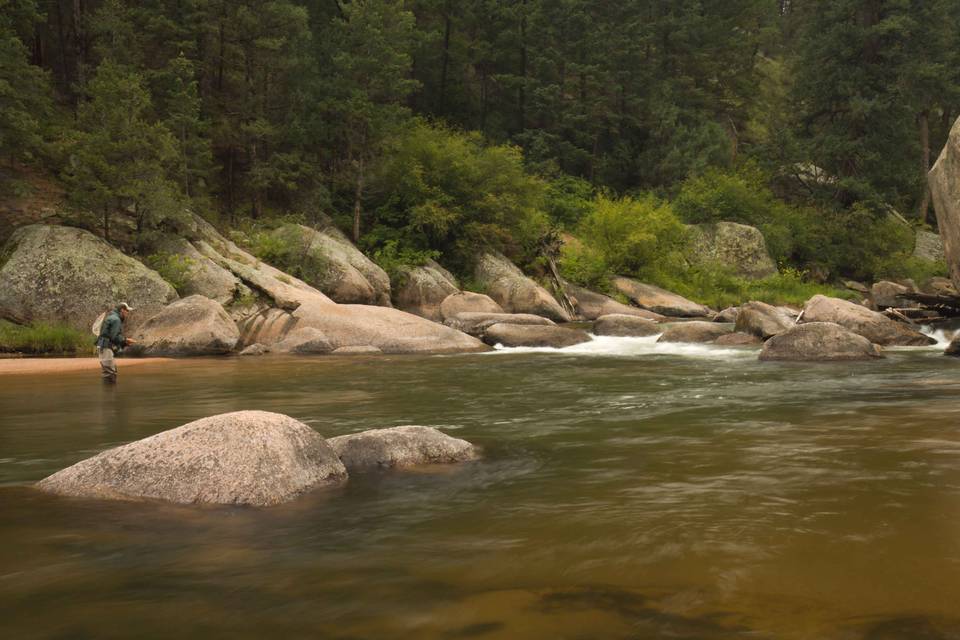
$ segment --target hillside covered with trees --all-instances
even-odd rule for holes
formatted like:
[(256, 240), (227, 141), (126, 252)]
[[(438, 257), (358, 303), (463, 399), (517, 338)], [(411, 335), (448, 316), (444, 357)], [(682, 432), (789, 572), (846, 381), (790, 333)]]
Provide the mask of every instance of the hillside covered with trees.
[[(689, 0), (613, 3), (594, 0), (304, 0), (146, 0), (0, 0), (0, 191), (29, 198), (31, 185), (24, 172), (39, 171), (61, 184), (76, 223), (134, 251), (141, 239), (191, 209), (258, 246), (264, 230), (282, 219), (312, 224), (326, 214), (383, 266), (434, 258), (464, 275), (480, 246), (498, 250), (533, 270), (553, 250), (567, 279), (602, 289), (610, 273), (642, 277), (708, 303), (762, 294), (721, 267), (692, 264), (685, 256), (688, 224), (726, 220), (761, 228), (780, 273), (758, 287), (775, 297), (812, 282), (934, 275), (943, 265), (912, 257), (913, 230), (933, 222), (925, 175), (960, 111), (960, 3), (950, 0)], [(558, 250), (557, 237), (577, 237)]]

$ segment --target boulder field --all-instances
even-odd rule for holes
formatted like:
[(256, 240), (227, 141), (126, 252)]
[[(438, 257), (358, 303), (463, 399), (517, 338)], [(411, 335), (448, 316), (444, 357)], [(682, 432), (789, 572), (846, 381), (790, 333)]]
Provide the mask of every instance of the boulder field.
[(480, 458), (478, 447), (425, 426), (407, 426), (373, 430), (327, 439), (303, 423), (285, 415), (261, 411), (240, 411), (204, 418), (101, 453), (51, 475), (35, 484), (43, 492), (78, 498), (120, 500), (155, 500), (183, 504), (247, 505), (261, 508), (287, 502), (309, 491), (326, 486), (338, 486), (347, 480), (349, 473), (377, 469), (463, 462)]
[(868, 339), (849, 330), (835, 323), (827, 322), (811, 322), (795, 326), (787, 331), (774, 336), (765, 342), (759, 358), (764, 361), (833, 361), (868, 360), (884, 357), (880, 349)]
[(558, 322), (568, 322), (573, 320), (552, 295), (526, 275), (503, 255), (495, 252), (487, 252), (480, 256), (475, 269), (475, 278), (489, 296), (501, 306), (507, 313), (528, 313), (542, 316)]
[(935, 344), (936, 340), (921, 333), (900, 322), (893, 320), (882, 314), (851, 302), (817, 294), (804, 305), (801, 323), (835, 323), (866, 338), (871, 342), (883, 346), (923, 346)]

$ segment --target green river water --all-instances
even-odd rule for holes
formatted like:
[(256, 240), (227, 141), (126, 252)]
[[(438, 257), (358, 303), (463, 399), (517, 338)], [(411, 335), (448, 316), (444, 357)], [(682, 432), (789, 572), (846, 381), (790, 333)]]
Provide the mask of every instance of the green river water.
[[(97, 372), (0, 378), (0, 638), (319, 638), (328, 639), (722, 638), (925, 639), (960, 638), (960, 360), (942, 357), (942, 348), (890, 350), (885, 361), (852, 364), (778, 364), (757, 362), (756, 351), (654, 344), (651, 339), (605, 339), (564, 351), (521, 350), (453, 356), (190, 359), (123, 370), (117, 387), (101, 387)], [(64, 499), (38, 493), (30, 483), (96, 452), (216, 413), (242, 409), (278, 410), (305, 422), (326, 436), (402, 424), (431, 425), (484, 447), (482, 461), (437, 469), (355, 475), (343, 488), (315, 492), (275, 509), (201, 508)]]

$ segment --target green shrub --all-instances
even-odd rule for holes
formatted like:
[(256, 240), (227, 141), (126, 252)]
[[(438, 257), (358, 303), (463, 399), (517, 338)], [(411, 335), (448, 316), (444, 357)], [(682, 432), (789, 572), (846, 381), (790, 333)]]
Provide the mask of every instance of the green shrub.
[(187, 256), (162, 252), (148, 255), (145, 260), (146, 264), (155, 271), (178, 292), (182, 294), (191, 273), (196, 265), (196, 261)]
[(591, 211), (596, 191), (591, 183), (581, 178), (568, 175), (562, 175), (548, 182), (545, 195), (544, 210), (551, 220), (564, 228), (573, 229)]
[(437, 250), (445, 256), (446, 265), (461, 273), (468, 272), (471, 260), (483, 248), (496, 249), (521, 262), (531, 257), (537, 241), (548, 227), (547, 218), (542, 210), (546, 185), (542, 180), (526, 173), (520, 148), (504, 145), (486, 145), (480, 133), (467, 133), (419, 121), (392, 140), (383, 164), (372, 178), (369, 193), (375, 194), (369, 208), (373, 213), (364, 245), (373, 253), (391, 239), (414, 250)]
[(374, 253), (373, 259), (388, 275), (392, 282), (396, 282), (401, 275), (402, 267), (407, 266), (422, 266), (430, 260), (436, 260), (440, 255), (440, 251), (430, 250), (419, 250), (408, 247), (402, 247), (397, 240), (390, 240)]
[(577, 236), (585, 245), (584, 249), (570, 251), (563, 261), (568, 272), (584, 281), (595, 281), (602, 270), (612, 273), (650, 279), (659, 272), (674, 272), (684, 264), (683, 252), (688, 242), (688, 232), (674, 213), (670, 205), (649, 195), (638, 198), (616, 198), (600, 195), (595, 200), (591, 210), (577, 227)]
[(93, 335), (62, 325), (40, 323), (30, 326), (21, 326), (0, 320), (0, 352), (24, 353), (33, 354), (66, 354), (93, 353)]
[(322, 286), (330, 275), (330, 261), (318, 250), (311, 250), (303, 231), (294, 224), (287, 224), (271, 231), (257, 231), (249, 235), (248, 246), (253, 254), (260, 260), (293, 276), (312, 284)]

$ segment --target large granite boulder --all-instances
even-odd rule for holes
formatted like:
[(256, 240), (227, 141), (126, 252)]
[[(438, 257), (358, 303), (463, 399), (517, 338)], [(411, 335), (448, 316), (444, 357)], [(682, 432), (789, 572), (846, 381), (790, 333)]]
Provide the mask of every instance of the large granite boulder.
[(893, 307), (902, 307), (909, 302), (898, 297), (898, 296), (914, 291), (909, 287), (898, 283), (887, 281), (881, 281), (874, 284), (871, 288), (871, 298), (874, 308), (878, 310), (882, 310)]
[(142, 324), (134, 338), (137, 343), (128, 349), (131, 353), (148, 356), (197, 356), (227, 354), (235, 349), (240, 336), (238, 328), (219, 302), (199, 295), (194, 295), (173, 302)]
[(434, 428), (411, 425), (397, 427), (371, 430), (331, 438), (327, 441), (340, 458), (349, 473), (390, 468), (400, 468), (432, 464), (449, 464), (479, 459), (479, 449), (467, 441), (449, 436)]
[(657, 342), (670, 343), (682, 342), (687, 343), (708, 343), (733, 332), (733, 328), (726, 324), (704, 321), (692, 321), (672, 325), (666, 328)]
[(258, 342), (270, 348), (296, 328), (313, 327), (324, 334), (334, 349), (353, 346), (373, 346), (386, 353), (445, 353), (479, 351), (488, 349), (482, 342), (461, 332), (403, 311), (380, 306), (337, 304), (324, 294), (301, 280), (258, 260), (223, 237), (205, 221), (196, 220), (194, 231), (201, 239), (195, 242), (198, 249), (217, 263), (230, 271), (269, 302), (269, 307), (244, 318), (240, 323), (241, 345), (246, 346)]
[(123, 500), (152, 499), (184, 504), (215, 504), (268, 506), (286, 502), (316, 487), (341, 483), (347, 478), (347, 471), (336, 453), (322, 436), (301, 422), (281, 414), (258, 411), (240, 411), (201, 419), (147, 438), (105, 451), (41, 480), (36, 486), (43, 491), (66, 496)]
[(740, 307), (733, 306), (735, 307), (728, 307), (720, 311), (714, 319), (714, 322), (729, 323), (734, 323), (736, 322), (740, 312)]
[(751, 226), (730, 222), (717, 222), (719, 223), (694, 225), (690, 227), (691, 234), (691, 258), (693, 262), (704, 264), (721, 264), (742, 277), (760, 279), (777, 273), (776, 266), (768, 252), (764, 237), (760, 230)]
[(445, 325), (470, 335), (481, 337), (489, 327), (501, 323), (521, 325), (554, 326), (554, 322), (541, 316), (530, 314), (464, 312), (447, 319)]
[(293, 329), (286, 333), (282, 339), (272, 345), (271, 351), (277, 353), (285, 353), (299, 355), (310, 355), (325, 354), (334, 351), (334, 347), (324, 333), (318, 329), (308, 326), (301, 326)]
[(950, 279), (937, 276), (929, 279), (922, 287), (922, 292), (936, 295), (953, 296), (960, 295)]
[(763, 340), (757, 336), (752, 334), (739, 332), (733, 332), (719, 337), (712, 343), (718, 346), (743, 347), (751, 347), (763, 344)]
[(600, 317), (594, 322), (592, 332), (598, 336), (635, 337), (644, 337), (656, 335), (663, 332), (663, 328), (656, 322), (646, 318), (621, 314), (609, 314)]
[(504, 313), (503, 308), (487, 295), (466, 291), (461, 292), (450, 295), (441, 302), (440, 309), (441, 318), (445, 321), (462, 313)]
[(498, 323), (487, 328), (483, 335), (483, 340), (491, 346), (500, 345), (507, 347), (540, 347), (563, 348), (591, 341), (589, 334), (582, 330), (556, 326), (530, 325), (525, 325)]
[(639, 307), (668, 317), (705, 317), (711, 314), (710, 309), (676, 294), (655, 286), (638, 282), (629, 278), (617, 276), (613, 278), (612, 283), (615, 289), (624, 295)]
[(795, 325), (795, 316), (783, 308), (777, 307), (758, 301), (751, 301), (741, 306), (735, 324), (735, 331), (754, 335), (763, 340), (788, 330)]
[(389, 278), (385, 271), (369, 259), (352, 244), (343, 233), (331, 224), (327, 224), (320, 230), (300, 225), (288, 224), (275, 229), (271, 234), (275, 240), (296, 253), (300, 274), (304, 281), (320, 290), (337, 303), (391, 306), (391, 290)]
[(155, 272), (136, 260), (125, 255), (104, 241), (84, 230), (59, 226), (32, 225), (18, 228), (0, 251), (0, 317), (21, 324), (40, 322), (65, 325), (86, 332), (101, 313), (124, 300), (137, 309), (129, 318), (126, 328), (129, 335), (138, 325), (178, 297), (176, 291)]
[(168, 234), (160, 237), (151, 244), (152, 257), (156, 260), (178, 260), (184, 269), (182, 284), (178, 285), (180, 294), (186, 296), (199, 295), (213, 300), (225, 306), (242, 296), (249, 294), (250, 290), (231, 272), (220, 266), (203, 254), (186, 239), (182, 237)]
[(425, 264), (418, 266), (405, 266), (400, 268), (397, 276), (393, 282), (393, 300), (395, 308), (441, 323), (444, 319), (441, 309), (442, 303), (449, 297), (460, 293), (456, 279), (451, 273), (432, 260), (428, 260)]
[(571, 317), (548, 291), (523, 274), (517, 267), (504, 256), (495, 252), (489, 252), (481, 255), (476, 265), (475, 274), (476, 279), (490, 297), (498, 303), (507, 313), (525, 313), (539, 315), (560, 322), (569, 322)]
[(913, 253), (914, 257), (934, 262), (944, 261), (945, 259), (943, 242), (939, 234), (924, 230), (917, 230), (915, 240), (915, 247)]
[(917, 331), (902, 323), (893, 320), (882, 314), (851, 302), (818, 294), (805, 303), (801, 323), (835, 323), (866, 338), (873, 343), (884, 346), (896, 345), (903, 346), (923, 346), (933, 344), (937, 341)]
[(610, 297), (570, 283), (564, 283), (567, 294), (573, 302), (575, 309), (581, 318), (585, 320), (594, 320), (607, 315), (627, 315), (650, 319), (656, 321), (663, 321), (665, 316), (643, 309), (624, 304)]
[(834, 323), (826, 322), (811, 322), (795, 326), (786, 332), (776, 335), (765, 342), (759, 360), (812, 361), (865, 360), (884, 357), (881, 350), (868, 339)]
[(928, 175), (929, 183), (946, 261), (950, 270), (950, 276), (956, 288), (960, 291), (960, 118), (958, 118), (950, 131), (947, 142), (938, 159)]

